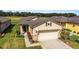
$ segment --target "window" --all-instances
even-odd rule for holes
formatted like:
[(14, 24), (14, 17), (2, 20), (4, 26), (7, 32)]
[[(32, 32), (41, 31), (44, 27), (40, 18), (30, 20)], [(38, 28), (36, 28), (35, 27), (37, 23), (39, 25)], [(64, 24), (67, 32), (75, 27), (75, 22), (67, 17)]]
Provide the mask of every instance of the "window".
[(52, 26), (52, 22), (51, 21), (50, 26)]
[(47, 21), (46, 26), (52, 26), (52, 22), (48, 22)]
[(75, 33), (76, 33), (76, 31), (72, 31)]
[(72, 26), (75, 27), (75, 25)]
[(79, 32), (76, 33), (79, 34)]

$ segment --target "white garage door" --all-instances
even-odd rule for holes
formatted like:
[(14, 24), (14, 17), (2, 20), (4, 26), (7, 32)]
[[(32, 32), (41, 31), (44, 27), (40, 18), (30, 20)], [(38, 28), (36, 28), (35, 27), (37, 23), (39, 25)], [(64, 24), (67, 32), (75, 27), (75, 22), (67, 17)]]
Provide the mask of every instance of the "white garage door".
[(49, 32), (39, 33), (38, 38), (39, 41), (48, 40), (53, 39), (57, 39), (58, 37), (58, 31), (56, 32)]

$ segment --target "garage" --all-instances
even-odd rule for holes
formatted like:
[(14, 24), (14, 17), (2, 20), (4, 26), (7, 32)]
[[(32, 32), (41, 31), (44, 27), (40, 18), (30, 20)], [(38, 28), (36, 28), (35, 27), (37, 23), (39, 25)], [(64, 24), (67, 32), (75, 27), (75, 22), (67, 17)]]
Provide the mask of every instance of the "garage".
[(41, 41), (49, 40), (53, 39), (57, 39), (59, 35), (58, 36), (59, 31), (51, 31), (53, 32), (49, 31), (51, 32), (40, 32), (38, 36), (38, 40)]

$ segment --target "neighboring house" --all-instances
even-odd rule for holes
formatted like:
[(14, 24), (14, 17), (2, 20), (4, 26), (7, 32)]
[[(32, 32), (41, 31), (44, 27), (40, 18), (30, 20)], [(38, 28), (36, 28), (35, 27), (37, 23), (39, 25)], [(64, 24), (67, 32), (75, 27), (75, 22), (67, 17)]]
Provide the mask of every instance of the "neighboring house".
[(64, 28), (71, 30), (74, 34), (79, 35), (79, 17), (69, 17), (68, 19), (67, 17), (67, 22), (64, 23)]
[(4, 32), (11, 24), (11, 20), (8, 19), (4, 17), (0, 17), (0, 34)]
[[(51, 39), (55, 37), (57, 37), (58, 38), (60, 30), (61, 32), (62, 26), (61, 24), (60, 21), (62, 17), (23, 17), (25, 18), (21, 18), (20, 23), (20, 30), (22, 35), (24, 32), (30, 32), (31, 36), (32, 36), (33, 40), (36, 40), (34, 41), (39, 40), (39, 41), (42, 40)], [(64, 18), (64, 17), (63, 16), (63, 18)], [(56, 21), (56, 19), (57, 19), (57, 20)], [(53, 35), (54, 35), (54, 36), (53, 37)]]

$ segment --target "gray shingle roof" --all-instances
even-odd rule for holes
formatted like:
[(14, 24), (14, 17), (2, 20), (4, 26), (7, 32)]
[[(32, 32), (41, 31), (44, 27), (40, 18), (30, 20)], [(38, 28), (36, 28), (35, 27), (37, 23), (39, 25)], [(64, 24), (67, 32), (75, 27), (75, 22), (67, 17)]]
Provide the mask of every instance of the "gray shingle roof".
[(59, 16), (54, 16), (50, 18), (54, 19), (54, 21), (59, 22), (68, 22), (68, 21), (67, 17)]
[(79, 17), (69, 17), (68, 20), (68, 22), (72, 23), (76, 23), (79, 24)]
[(22, 25), (26, 25), (30, 23), (32, 19), (36, 18), (36, 16), (29, 16), (27, 17), (21, 17), (19, 24)]
[(79, 25), (79, 17), (68, 17), (58, 16), (60, 17), (54, 16), (56, 17), (52, 17), (56, 19), (54, 20), (58, 22), (64, 22), (62, 23), (66, 22), (73, 23), (78, 23)]
[[(32, 18), (28, 17), (24, 17), (26, 18), (22, 18), (20, 22), (21, 25), (30, 25), (31, 28), (34, 28), (42, 24), (48, 22), (46, 21), (51, 21), (56, 23), (55, 18), (55, 17), (50, 18), (52, 17), (38, 17), (37, 18), (37, 20), (31, 20), (35, 18), (37, 17), (34, 17), (30, 17)], [(57, 24), (58, 24), (58, 23), (57, 22)]]
[(35, 18), (36, 18), (34, 15), (34, 17), (33, 16), (29, 17), (21, 18), (20, 24), (24, 25), (28, 25), (33, 28), (34, 28), (42, 24), (48, 22), (46, 21), (51, 21), (56, 23), (60, 25), (61, 22), (64, 22), (62, 23), (66, 22), (79, 23), (79, 17), (67, 17), (59, 16), (47, 17), (37, 17), (37, 18), (37, 20), (31, 20)]
[(4, 17), (0, 17), (0, 23), (4, 23), (4, 22), (8, 21), (8, 19)]
[(29, 24), (32, 28), (34, 28), (40, 25), (49, 21), (56, 23), (60, 25), (60, 23), (55, 21), (55, 19), (54, 18), (46, 17), (38, 17), (38, 19)]

